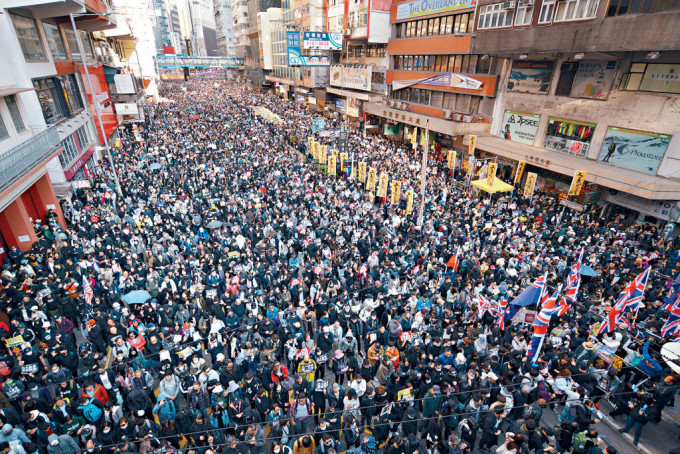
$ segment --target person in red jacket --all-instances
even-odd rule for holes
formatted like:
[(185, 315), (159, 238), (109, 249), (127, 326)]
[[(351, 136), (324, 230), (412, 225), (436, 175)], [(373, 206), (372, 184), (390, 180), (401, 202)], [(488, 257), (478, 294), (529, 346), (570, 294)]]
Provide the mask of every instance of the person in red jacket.
[(104, 405), (109, 401), (109, 397), (108, 393), (105, 388), (101, 385), (97, 383), (93, 383), (92, 381), (87, 381), (80, 397), (86, 396), (84, 397), (95, 398), (99, 401)]
[(271, 377), (272, 383), (274, 383), (285, 380), (289, 376), (289, 372), (287, 368), (278, 361), (277, 361), (274, 366), (271, 373)]

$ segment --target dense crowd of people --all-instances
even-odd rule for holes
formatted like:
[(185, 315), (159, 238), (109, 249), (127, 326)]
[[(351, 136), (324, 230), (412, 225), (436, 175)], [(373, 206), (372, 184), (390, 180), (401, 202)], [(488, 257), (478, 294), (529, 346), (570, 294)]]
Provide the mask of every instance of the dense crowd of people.
[[(495, 452), (499, 454), (580, 452), (616, 454), (598, 435), (597, 424), (605, 417), (621, 417), (637, 444), (646, 424), (658, 422), (665, 408), (674, 404), (678, 377), (659, 356), (660, 330), (668, 315), (663, 303), (678, 272), (678, 241), (664, 238), (652, 225), (625, 224), (622, 218), (602, 219), (595, 210), (565, 212), (554, 198), (538, 191), (530, 200), (517, 193), (493, 197), (469, 191), (462, 170), (451, 173), (444, 162), (430, 159), (422, 228), (398, 206), (368, 195), (357, 178), (324, 176), (309, 158), (307, 144), (317, 112), (222, 78), (200, 77), (189, 82), (164, 84), (161, 101), (146, 107), (146, 123), (125, 131), (116, 158), (123, 193), (119, 196), (105, 166), (92, 177), (92, 188), (75, 190), (72, 203), (63, 206), (69, 229), (61, 231), (55, 221), (37, 227), (40, 240), (25, 254), (14, 247), (3, 262), (0, 298), (7, 321), (0, 324), (7, 346), (0, 355), (0, 453), (138, 453), (233, 454), (432, 453)], [(479, 294), (492, 302), (514, 297), (546, 273), (551, 291), (563, 282), (582, 249), (584, 261), (597, 275), (583, 279), (576, 303), (561, 317), (554, 316), (537, 363), (526, 358), (533, 327), (521, 320), (527, 308), (500, 329), (491, 313), (479, 317)], [(354, 157), (403, 182), (402, 191), (418, 187), (421, 155), (407, 145), (350, 129), (345, 149)], [(597, 336), (595, 328), (626, 284), (648, 266), (654, 266), (641, 308), (609, 334)], [(253, 106), (270, 109), (282, 122), (255, 114)], [(559, 414), (558, 425), (545, 424), (544, 411)], [(339, 120), (326, 119), (328, 126), (339, 126)], [(448, 261), (456, 253), (455, 270)]]

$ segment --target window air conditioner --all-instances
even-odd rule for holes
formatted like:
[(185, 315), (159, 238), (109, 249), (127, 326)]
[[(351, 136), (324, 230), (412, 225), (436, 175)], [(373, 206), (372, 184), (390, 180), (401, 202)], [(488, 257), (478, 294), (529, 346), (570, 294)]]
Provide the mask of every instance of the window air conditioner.
[(501, 9), (507, 10), (516, 8), (515, 7), (515, 1), (513, 0), (511, 1), (507, 1), (503, 3), (502, 2)]

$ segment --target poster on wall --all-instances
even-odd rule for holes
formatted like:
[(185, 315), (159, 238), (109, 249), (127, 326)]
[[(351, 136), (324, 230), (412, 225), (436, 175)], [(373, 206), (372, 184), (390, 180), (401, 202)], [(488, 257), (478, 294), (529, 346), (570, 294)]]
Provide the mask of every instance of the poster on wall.
[(347, 110), (346, 112), (348, 116), (357, 117), (359, 117), (360, 106), (359, 105), (359, 100), (356, 98), (347, 98)]
[(514, 61), (507, 85), (507, 91), (540, 94), (548, 94), (552, 76), (554, 69), (554, 61)]
[(641, 82), (639, 90), (644, 91), (671, 93), (680, 93), (680, 64), (648, 64)]
[(608, 130), (597, 160), (616, 166), (649, 174), (656, 174), (658, 168), (669, 144), (672, 136), (668, 135), (611, 126)]
[(295, 31), (288, 31), (286, 35), (288, 66), (298, 67), (326, 67), (330, 66), (330, 58), (325, 56), (305, 56), (301, 54), (300, 41), (300, 33)]
[(372, 72), (372, 66), (352, 66), (337, 65), (331, 67), (330, 76), (330, 85), (345, 88), (350, 88), (359, 90), (368, 91), (371, 89)]
[(530, 145), (533, 145), (539, 127), (540, 115), (524, 113), (506, 110), (504, 116), (502, 126), (501, 137), (505, 139)]
[(474, 0), (443, 0), (439, 1), (423, 0), (418, 0), (400, 4), (397, 7), (397, 13), (396, 20), (409, 19), (422, 16), (459, 10), (461, 9), (470, 8), (475, 6)]
[(303, 41), (302, 45), (303, 49), (324, 50), (342, 50), (342, 34), (338, 33), (316, 32), (303, 32)]
[(591, 123), (549, 117), (549, 120), (543, 145), (544, 147), (552, 150), (583, 157), (587, 156), (590, 144), (596, 125)]
[(570, 96), (575, 97), (597, 99), (606, 99), (611, 88), (616, 72), (616, 60), (605, 61), (603, 60), (580, 60), (577, 71), (571, 89)]

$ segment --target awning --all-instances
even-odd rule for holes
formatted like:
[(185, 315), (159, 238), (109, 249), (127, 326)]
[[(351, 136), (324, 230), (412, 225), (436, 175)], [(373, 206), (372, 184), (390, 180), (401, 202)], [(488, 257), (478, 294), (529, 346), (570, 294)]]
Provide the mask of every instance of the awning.
[(491, 194), (500, 192), (504, 192), (513, 191), (514, 187), (502, 181), (498, 178), (494, 178), (493, 187), (489, 186), (486, 178), (474, 181), (470, 184), (482, 190)]

